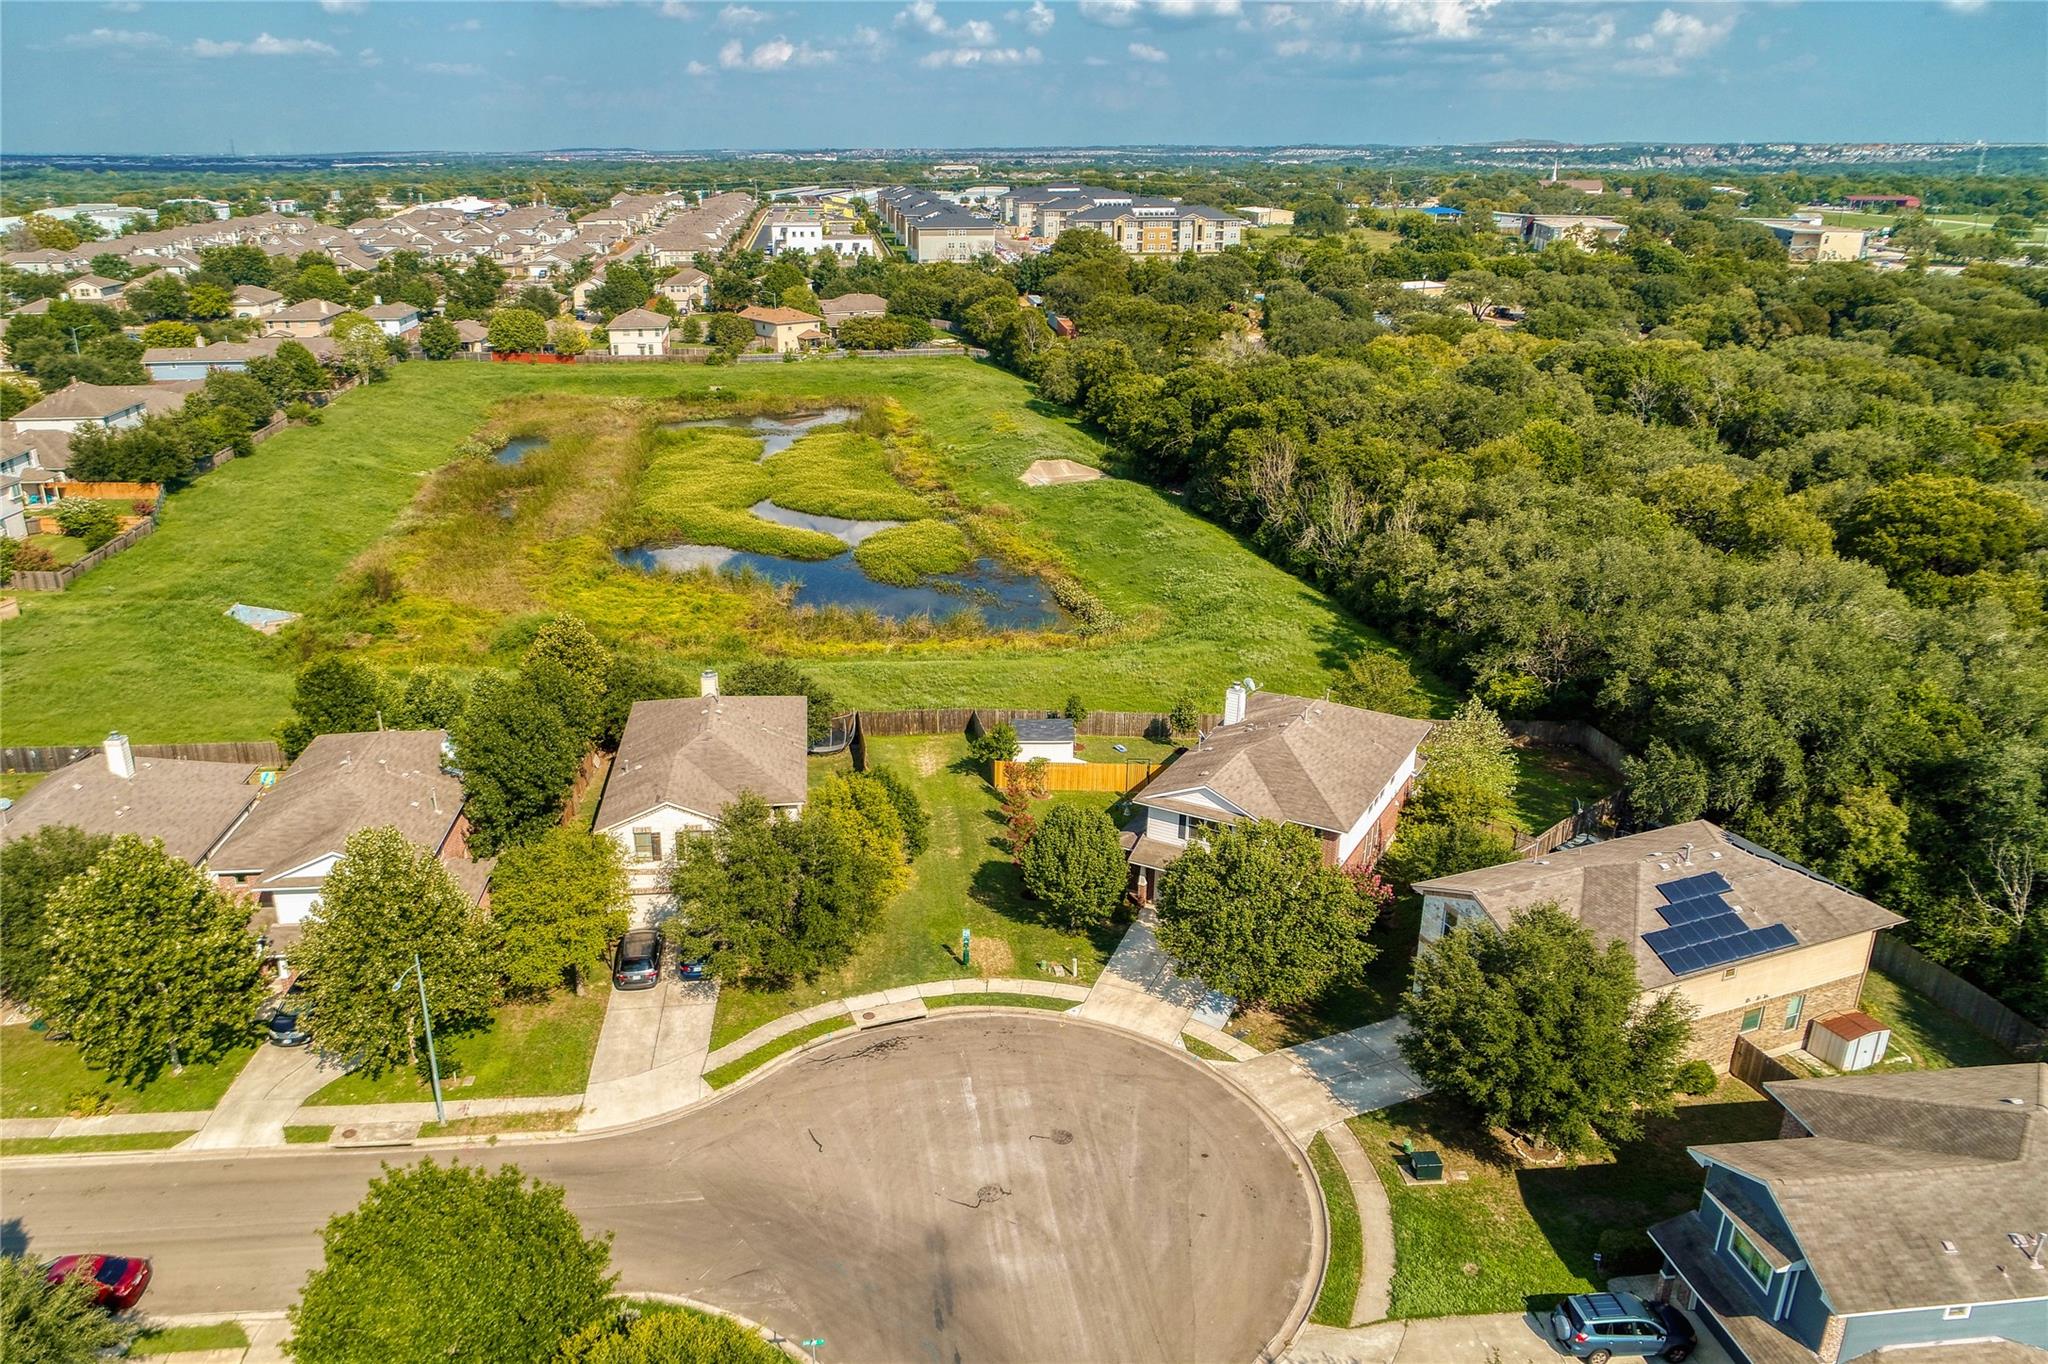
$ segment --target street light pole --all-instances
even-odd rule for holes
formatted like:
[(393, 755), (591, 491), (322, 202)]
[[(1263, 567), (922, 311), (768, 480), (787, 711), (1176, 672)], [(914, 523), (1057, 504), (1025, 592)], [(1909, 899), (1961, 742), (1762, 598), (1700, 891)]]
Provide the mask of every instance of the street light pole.
[(431, 1023), (431, 1017), (424, 982), (424, 977), (419, 955), (415, 951), (412, 966), (389, 987), (395, 992), (405, 984), (408, 975), (417, 982), (429, 1056), (431, 1083), (437, 1123), (445, 1124), (446, 1120)]

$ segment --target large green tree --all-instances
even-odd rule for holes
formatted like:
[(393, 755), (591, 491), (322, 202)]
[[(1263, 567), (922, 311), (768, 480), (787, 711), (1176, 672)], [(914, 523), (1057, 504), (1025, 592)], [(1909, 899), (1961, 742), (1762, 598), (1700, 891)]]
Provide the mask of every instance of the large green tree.
[(262, 993), (260, 965), (246, 904), (220, 891), (203, 871), (165, 853), (161, 842), (125, 835), (114, 840), (85, 871), (65, 881), (49, 899), (46, 912), (50, 960), (36, 998), (53, 1025), (75, 1037), (82, 1059), (125, 1083), (147, 1082), (168, 1066), (216, 1059), (247, 1039)]
[(1062, 803), (1051, 808), (1033, 832), (1019, 859), (1025, 889), (1048, 905), (1056, 918), (1070, 928), (1080, 930), (1108, 922), (1122, 903), (1130, 876), (1114, 824), (1105, 810)]
[(838, 702), (828, 688), (787, 659), (759, 659), (744, 662), (728, 670), (721, 678), (721, 690), (732, 695), (802, 695), (807, 701), (807, 729), (809, 741), (815, 745), (829, 737)]
[(322, 1049), (359, 1060), (373, 1073), (395, 1065), (418, 1063), (425, 1032), (417, 983), (393, 987), (419, 960), (435, 1028), (453, 1032), (487, 1022), (498, 1000), (499, 982), (490, 924), (433, 853), (413, 845), (394, 827), (361, 829), (347, 838), (342, 857), (322, 884), (319, 908), (293, 957), (311, 983), (311, 1031)]
[(32, 1000), (51, 963), (47, 907), (52, 896), (65, 881), (85, 871), (107, 848), (112, 840), (106, 835), (88, 834), (73, 826), (52, 824), (0, 846), (0, 995), (15, 1001)]
[(536, 683), (536, 674), (567, 675), (558, 665), (544, 662), (535, 668), (512, 674), (488, 674), (478, 680), (453, 735), (467, 797), (473, 847), (486, 854), (539, 836), (555, 823), (588, 745), (593, 718), (564, 715), (561, 691), (551, 694)]
[(492, 313), (487, 327), (487, 340), (493, 351), (503, 353), (529, 353), (542, 351), (547, 343), (546, 320), (532, 310), (520, 308), (502, 308)]
[(1366, 939), (1371, 917), (1348, 875), (1323, 861), (1321, 842), (1301, 826), (1248, 819), (1191, 842), (1163, 874), (1158, 893), (1159, 942), (1181, 970), (1236, 998), (1241, 1005), (1290, 1005), (1312, 999), (1337, 982), (1354, 977), (1369, 961), (1374, 951)]
[(49, 1282), (41, 1265), (22, 1253), (0, 1255), (0, 1358), (11, 1364), (92, 1364), (115, 1355), (136, 1331), (133, 1323), (107, 1313), (95, 1304), (95, 1287), (89, 1280), (71, 1279), (55, 1285)]
[(291, 700), (293, 715), (284, 725), (279, 736), (288, 757), (295, 757), (318, 735), (329, 733), (358, 733), (375, 729), (384, 700), (378, 675), (365, 664), (339, 654), (325, 656), (303, 667), (295, 680)]
[(457, 1163), (442, 1166), (429, 1159), (411, 1168), (386, 1167), (357, 1208), (334, 1216), (323, 1231), (323, 1264), (309, 1275), (299, 1302), (288, 1311), (292, 1334), (286, 1347), (297, 1364), (537, 1364), (554, 1358), (558, 1343), (604, 1316), (612, 1284), (609, 1237), (585, 1238), (559, 1187), (526, 1180), (515, 1166), (490, 1172)]
[(1678, 1063), (1690, 1035), (1690, 1008), (1676, 992), (1643, 997), (1629, 944), (1616, 940), (1601, 946), (1590, 930), (1555, 905), (1539, 905), (1519, 912), (1507, 928), (1465, 923), (1420, 953), (1402, 1009), (1410, 1027), (1399, 1045), (1417, 1077), (1470, 1105), (1487, 1123), (1534, 1136), (1571, 1152), (1640, 1135), (1645, 1116), (1671, 1112)]
[(543, 994), (562, 987), (569, 979), (590, 980), (603, 975), (607, 949), (628, 927), (628, 885), (620, 851), (613, 839), (578, 829), (556, 828), (529, 844), (508, 849), (498, 860), (491, 878), (491, 925), (499, 939), (498, 956), (509, 990), (523, 995)]

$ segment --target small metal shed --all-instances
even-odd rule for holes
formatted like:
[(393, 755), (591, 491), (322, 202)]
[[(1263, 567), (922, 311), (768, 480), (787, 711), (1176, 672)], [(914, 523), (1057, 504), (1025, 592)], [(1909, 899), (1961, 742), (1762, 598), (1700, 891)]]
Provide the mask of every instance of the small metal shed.
[(1806, 1050), (1818, 1059), (1842, 1071), (1854, 1071), (1869, 1068), (1882, 1059), (1889, 1043), (1890, 1029), (1867, 1014), (1852, 1009), (1828, 1014), (1815, 1021), (1809, 1031)]

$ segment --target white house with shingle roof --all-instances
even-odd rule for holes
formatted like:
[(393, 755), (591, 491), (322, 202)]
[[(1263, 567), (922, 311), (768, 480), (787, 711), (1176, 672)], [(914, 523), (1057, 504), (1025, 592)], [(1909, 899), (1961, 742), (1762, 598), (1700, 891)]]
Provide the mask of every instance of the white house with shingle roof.
[(666, 353), (670, 319), (663, 314), (644, 308), (634, 308), (621, 313), (610, 320), (606, 327), (610, 354), (617, 356), (659, 356)]
[(1137, 895), (1148, 903), (1156, 891), (1158, 874), (1208, 830), (1249, 818), (1301, 825), (1319, 835), (1328, 864), (1349, 868), (1371, 865), (1385, 848), (1420, 765), (1419, 748), (1432, 723), (1324, 701), (1232, 686), (1226, 694), (1223, 724), (1146, 783), (1130, 797), (1136, 812), (1123, 837)]
[(725, 696), (718, 694), (716, 673), (705, 673), (701, 696), (641, 701), (632, 707), (596, 814), (594, 830), (616, 841), (625, 857), (636, 919), (649, 921), (665, 897), (666, 868), (681, 836), (714, 828), (725, 807), (745, 793), (753, 793), (783, 815), (800, 813), (807, 795), (807, 702), (803, 696)]
[(102, 751), (85, 757), (51, 774), (0, 813), (0, 844), (52, 826), (72, 826), (94, 835), (130, 835), (161, 840), (170, 855), (196, 864), (210, 855), (257, 797), (254, 764), (137, 756), (124, 734), (110, 734)]

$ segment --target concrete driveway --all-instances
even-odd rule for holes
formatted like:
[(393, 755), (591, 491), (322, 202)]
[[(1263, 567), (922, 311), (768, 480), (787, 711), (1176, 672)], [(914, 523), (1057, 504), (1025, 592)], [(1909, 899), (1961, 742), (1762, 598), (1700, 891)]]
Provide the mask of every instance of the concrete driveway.
[[(727, 1308), (796, 1338), (825, 1337), (833, 1361), (1023, 1364), (1255, 1359), (1305, 1304), (1324, 1252), (1306, 1165), (1272, 1123), (1208, 1067), (1171, 1048), (1058, 1014), (942, 1012), (924, 1021), (840, 1035), (672, 1120), (606, 1136), (468, 1148), (460, 1157), (560, 1183), (588, 1232), (612, 1231), (622, 1290), (677, 1293)], [(383, 1161), (403, 1162), (402, 1152), (324, 1152), (10, 1161), (5, 1182), (5, 1249), (44, 1255), (101, 1249), (153, 1256), (157, 1273), (144, 1307), (154, 1314), (276, 1310), (291, 1302), (320, 1258), (319, 1230), (332, 1213), (354, 1206)]]
[[(1569, 1359), (1554, 1343), (1538, 1321), (1529, 1314), (1499, 1314), (1384, 1323), (1350, 1330), (1312, 1326), (1304, 1329), (1282, 1359), (1284, 1364), (1466, 1364), (1560, 1364)], [(1699, 1343), (1690, 1364), (1732, 1364), (1726, 1352), (1694, 1319)]]
[(1336, 1122), (1426, 1094), (1430, 1088), (1414, 1075), (1399, 1052), (1398, 1040), (1406, 1025), (1398, 1017), (1273, 1052), (1248, 1062), (1224, 1068), (1229, 1077), (1244, 1086), (1301, 1141)]
[(590, 1131), (637, 1122), (679, 1109), (707, 1093), (700, 1077), (708, 1051), (718, 989), (715, 982), (686, 982), (666, 978), (654, 989), (612, 992), (593, 1061), (579, 1130)]

